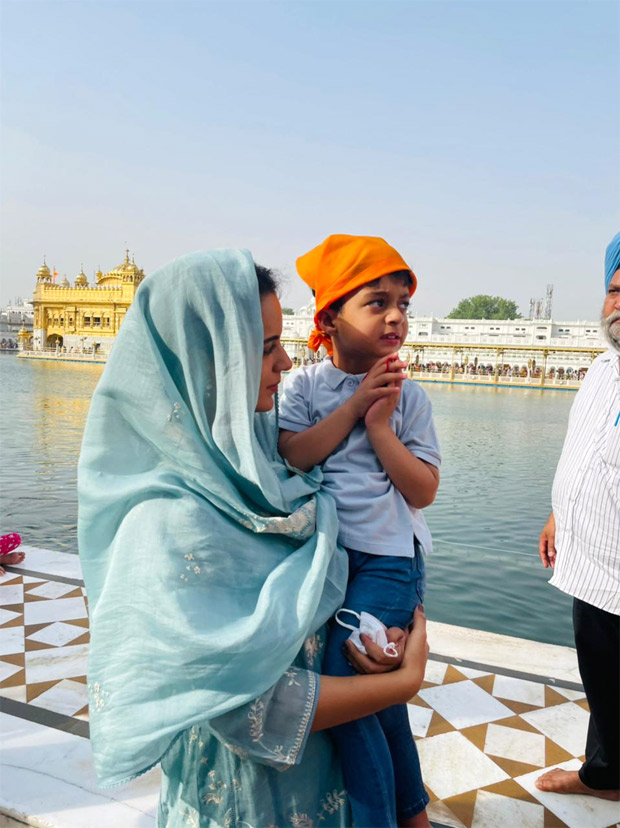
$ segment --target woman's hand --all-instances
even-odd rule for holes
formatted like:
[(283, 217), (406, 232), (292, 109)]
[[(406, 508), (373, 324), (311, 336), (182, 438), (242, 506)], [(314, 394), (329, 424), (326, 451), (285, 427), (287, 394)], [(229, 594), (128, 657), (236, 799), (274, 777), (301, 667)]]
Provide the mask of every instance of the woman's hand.
[[(395, 628), (388, 629), (388, 640), (393, 640), (402, 655), (397, 658), (386, 657), (381, 648), (365, 636), (363, 643), (369, 654), (368, 656), (361, 653), (348, 639), (345, 643), (348, 660), (358, 673), (376, 674), (388, 672), (399, 668), (396, 674), (402, 687), (403, 704), (417, 694), (424, 678), (429, 649), (427, 638), (426, 619), (423, 606), (419, 605), (415, 610), (412, 630), (408, 632)], [(388, 658), (391, 663), (387, 664)]]
[(414, 613), (413, 628), (409, 634), (406, 644), (401, 670), (411, 674), (412, 690), (409, 699), (418, 692), (424, 677), (429, 651), (429, 646), (427, 638), (427, 622), (423, 605), (418, 605)]
[(405, 647), (408, 636), (408, 632), (397, 627), (391, 627), (386, 632), (388, 642), (394, 644), (398, 652), (398, 656), (389, 656), (384, 653), (382, 648), (372, 640), (368, 635), (362, 634), (361, 638), (368, 655), (361, 653), (349, 639), (345, 642), (346, 654), (347, 659), (357, 672), (361, 674), (376, 674), (393, 671), (401, 665), (404, 655)]

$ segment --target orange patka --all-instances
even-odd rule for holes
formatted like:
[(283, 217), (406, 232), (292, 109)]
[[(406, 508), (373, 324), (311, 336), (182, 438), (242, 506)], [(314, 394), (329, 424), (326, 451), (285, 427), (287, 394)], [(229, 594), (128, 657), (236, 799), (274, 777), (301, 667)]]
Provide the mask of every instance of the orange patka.
[(390, 273), (401, 271), (407, 271), (411, 274), (412, 282), (409, 292), (413, 294), (417, 286), (416, 276), (400, 254), (383, 239), (379, 237), (337, 234), (329, 236), (319, 245), (296, 260), (297, 270), (303, 281), (315, 292), (316, 310), (314, 319), (315, 327), (308, 340), (309, 347), (315, 351), (323, 344), (330, 354), (332, 351), (330, 336), (318, 328), (318, 313), (353, 290)]

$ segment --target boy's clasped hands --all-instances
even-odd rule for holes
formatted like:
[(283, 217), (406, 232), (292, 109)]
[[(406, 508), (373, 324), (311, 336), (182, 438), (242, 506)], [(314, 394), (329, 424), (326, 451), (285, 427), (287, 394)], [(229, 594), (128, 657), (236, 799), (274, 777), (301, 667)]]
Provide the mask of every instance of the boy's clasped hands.
[(403, 382), (406, 378), (405, 370), (408, 365), (399, 359), (398, 354), (394, 354), (388, 357), (382, 357), (372, 366), (359, 386), (348, 402), (354, 409), (358, 419), (364, 418), (367, 429), (388, 425), (390, 418), (397, 406)]

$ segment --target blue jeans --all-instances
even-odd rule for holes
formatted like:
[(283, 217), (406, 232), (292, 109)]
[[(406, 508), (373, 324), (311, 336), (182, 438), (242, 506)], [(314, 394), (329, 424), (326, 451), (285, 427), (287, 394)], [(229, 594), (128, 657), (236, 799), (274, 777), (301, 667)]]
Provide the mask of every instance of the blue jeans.
[[(406, 705), (396, 705), (372, 715), (335, 727), (331, 731), (339, 752), (356, 828), (397, 828), (400, 820), (409, 818), (423, 811), (430, 800), (423, 784), (418, 754), (410, 728)], [(405, 628), (411, 621), (415, 607), (423, 601), (425, 584), (424, 563), (420, 546), (415, 540), (415, 558), (374, 555), (347, 549), (349, 557), (349, 582), (343, 607), (357, 612), (366, 611), (378, 618), (388, 627), (395, 626)], [(332, 621), (322, 670), (326, 675), (343, 676), (356, 675), (343, 654), (344, 643), (351, 632)]]

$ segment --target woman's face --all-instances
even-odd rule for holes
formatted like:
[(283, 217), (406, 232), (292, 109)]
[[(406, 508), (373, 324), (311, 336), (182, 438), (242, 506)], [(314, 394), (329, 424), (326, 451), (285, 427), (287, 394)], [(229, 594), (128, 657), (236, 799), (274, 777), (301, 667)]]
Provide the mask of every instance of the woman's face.
[(275, 293), (265, 294), (261, 300), (261, 309), (264, 332), (263, 355), (259, 394), (256, 409), (257, 413), (272, 410), (274, 403), (274, 397), (281, 379), (281, 373), (291, 368), (292, 364), (280, 341), (282, 330), (282, 313), (279, 301)]

